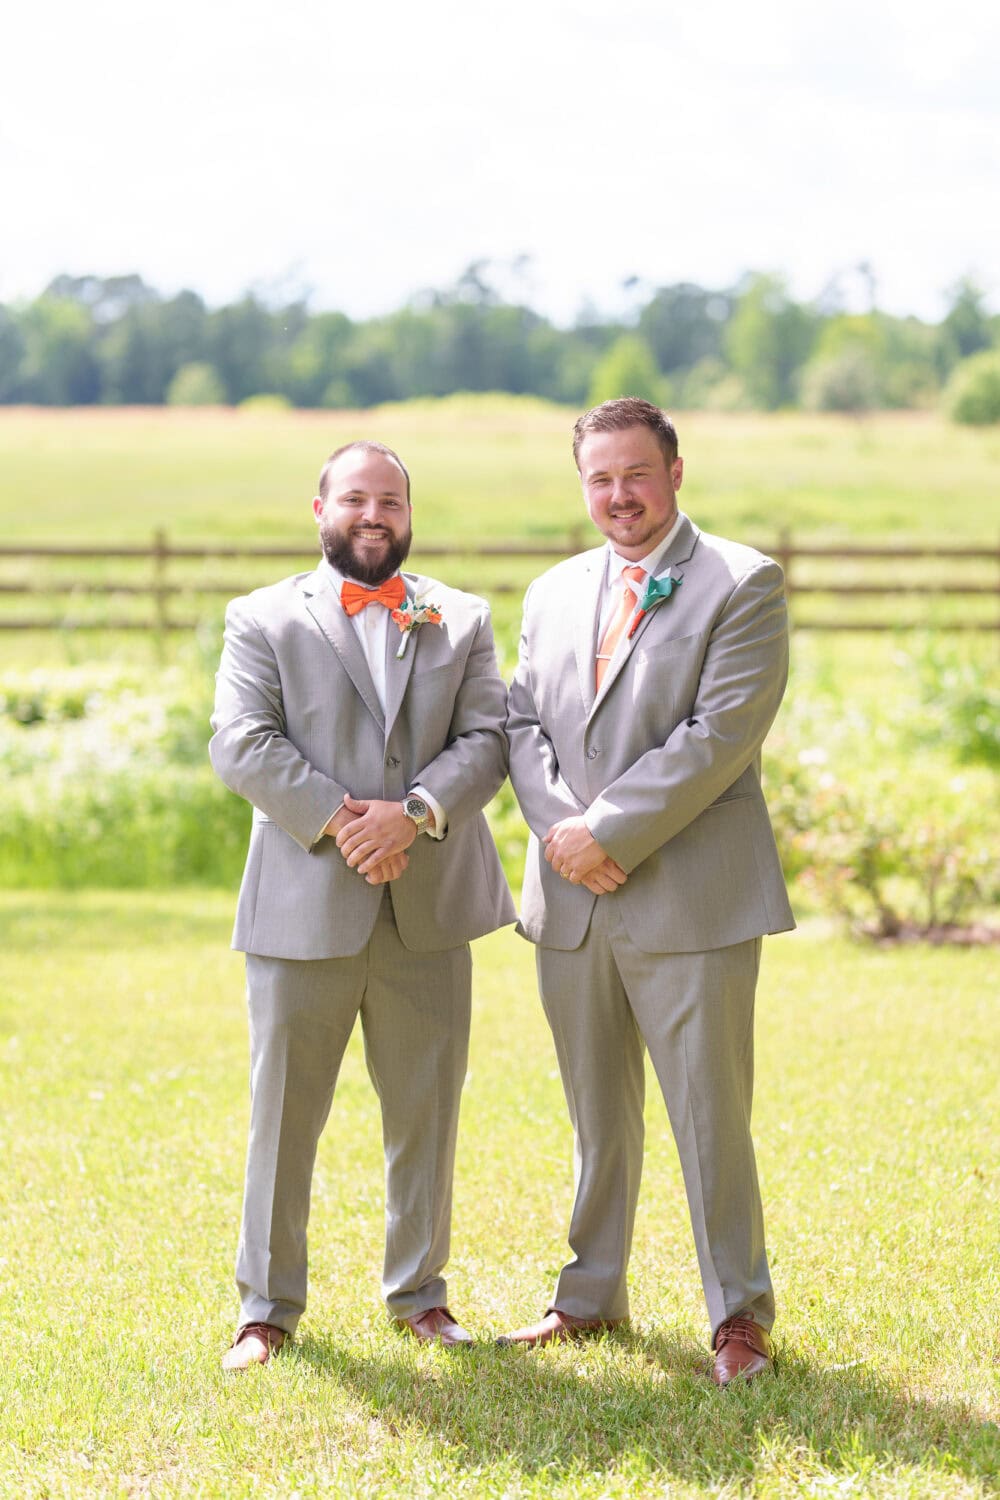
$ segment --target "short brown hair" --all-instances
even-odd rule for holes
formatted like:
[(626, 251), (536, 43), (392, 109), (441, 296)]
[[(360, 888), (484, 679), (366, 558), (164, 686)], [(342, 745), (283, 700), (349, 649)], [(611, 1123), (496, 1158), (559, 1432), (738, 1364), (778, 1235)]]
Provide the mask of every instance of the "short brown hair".
[(329, 472), (334, 462), (345, 453), (356, 449), (361, 451), (379, 453), (393, 460), (402, 472), (406, 482), (406, 501), (410, 505), (410, 477), (408, 471), (396, 452), (386, 445), (377, 441), (362, 439), (341, 446), (328, 457), (320, 473), (318, 493), (321, 499), (325, 500), (329, 483)]
[(584, 439), (592, 433), (619, 431), (641, 425), (650, 429), (656, 438), (669, 468), (678, 458), (678, 437), (673, 421), (665, 411), (640, 398), (624, 397), (605, 402), (584, 413), (575, 423), (573, 431), (573, 456), (579, 470), (579, 451)]

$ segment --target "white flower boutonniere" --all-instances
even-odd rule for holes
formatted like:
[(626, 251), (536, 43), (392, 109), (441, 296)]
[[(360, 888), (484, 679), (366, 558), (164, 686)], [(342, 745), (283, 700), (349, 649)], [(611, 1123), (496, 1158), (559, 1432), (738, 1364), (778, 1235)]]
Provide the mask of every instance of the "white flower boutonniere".
[(391, 611), (391, 618), (397, 624), (402, 636), (396, 655), (399, 660), (405, 655), (411, 634), (420, 626), (426, 624), (440, 625), (444, 617), (439, 607), (433, 603), (423, 604), (415, 600)]

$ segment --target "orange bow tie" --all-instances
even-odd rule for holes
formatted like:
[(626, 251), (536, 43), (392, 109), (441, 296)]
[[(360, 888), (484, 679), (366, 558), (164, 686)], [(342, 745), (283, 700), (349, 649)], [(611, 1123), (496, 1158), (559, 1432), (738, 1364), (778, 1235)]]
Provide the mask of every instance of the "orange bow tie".
[(391, 610), (398, 608), (405, 602), (406, 592), (403, 580), (398, 574), (382, 583), (377, 589), (371, 589), (349, 581), (343, 581), (340, 598), (345, 612), (348, 616), (354, 616), (369, 604), (378, 603)]

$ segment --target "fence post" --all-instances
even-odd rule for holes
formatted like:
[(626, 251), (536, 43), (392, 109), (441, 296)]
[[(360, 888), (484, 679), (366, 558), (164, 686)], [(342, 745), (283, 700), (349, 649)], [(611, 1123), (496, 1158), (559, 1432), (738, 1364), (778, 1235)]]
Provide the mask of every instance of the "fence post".
[(169, 556), (169, 549), (167, 535), (164, 529), (157, 529), (153, 535), (152, 560), (153, 570), (152, 594), (153, 598), (155, 629), (159, 652), (164, 650), (169, 625), (168, 616), (168, 588), (167, 571)]
[(779, 562), (784, 574), (785, 589), (786, 599), (790, 601), (792, 592), (791, 564), (794, 551), (791, 530), (784, 526), (779, 533), (779, 540), (775, 560)]

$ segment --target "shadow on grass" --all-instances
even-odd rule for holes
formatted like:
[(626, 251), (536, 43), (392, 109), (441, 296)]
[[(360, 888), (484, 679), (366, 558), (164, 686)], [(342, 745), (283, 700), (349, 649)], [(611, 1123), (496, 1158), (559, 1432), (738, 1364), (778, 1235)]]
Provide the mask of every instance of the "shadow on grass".
[(908, 1466), (964, 1475), (992, 1490), (1000, 1462), (1000, 1430), (960, 1405), (913, 1397), (863, 1368), (825, 1370), (790, 1352), (780, 1359), (778, 1375), (720, 1391), (706, 1378), (708, 1352), (684, 1337), (621, 1333), (583, 1351), (570, 1345), (535, 1353), (486, 1345), (455, 1352), (409, 1348), (360, 1356), (324, 1340), (306, 1338), (291, 1355), (349, 1388), (391, 1440), (405, 1429), (436, 1438), (459, 1465), (472, 1468), (505, 1460), (527, 1476), (544, 1470), (554, 1478), (603, 1470), (666, 1474), (706, 1486), (751, 1477), (760, 1464), (855, 1475)]

